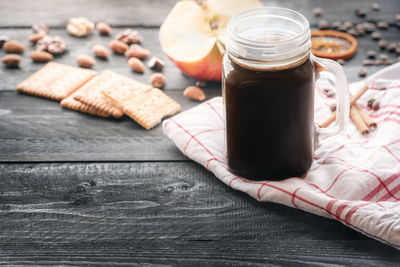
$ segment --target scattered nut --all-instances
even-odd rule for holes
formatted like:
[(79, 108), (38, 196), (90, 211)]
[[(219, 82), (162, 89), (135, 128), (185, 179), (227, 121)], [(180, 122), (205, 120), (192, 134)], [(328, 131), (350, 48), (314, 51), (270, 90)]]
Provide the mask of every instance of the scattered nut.
[(400, 46), (398, 46), (395, 51), (397, 55), (398, 54), (399, 56), (400, 52)]
[(367, 22), (366, 22), (363, 24), (365, 31), (369, 33), (374, 31), (376, 28), (375, 24)]
[(28, 41), (34, 44), (45, 36), (47, 35), (47, 33), (42, 31), (43, 32), (39, 32), (35, 33), (28, 37)]
[(89, 68), (95, 65), (96, 61), (91, 56), (83, 54), (76, 56), (76, 61), (80, 67)]
[(359, 17), (363, 17), (366, 16), (367, 12), (367, 10), (363, 8), (357, 8), (355, 11), (356, 15), (361, 16)]
[(397, 46), (397, 44), (393, 42), (391, 43), (387, 46), (387, 50), (390, 52), (394, 52), (396, 50)]
[(150, 52), (150, 51), (138, 45), (134, 44), (129, 47), (129, 48), (125, 53), (124, 55), (129, 58), (131, 57), (135, 57), (141, 59), (143, 59), (149, 56)]
[(196, 81), (195, 85), (199, 87), (205, 87), (207, 83), (207, 82), (203, 80), (200, 80)]
[(331, 27), (336, 30), (338, 30), (338, 28), (343, 24), (339, 21), (336, 21), (332, 23)]
[(323, 9), (318, 7), (313, 9), (313, 14), (316, 16), (321, 16), (323, 13)]
[(397, 62), (400, 62), (400, 56), (398, 57), (397, 58)]
[(131, 44), (135, 44), (139, 43), (143, 41), (143, 38), (141, 34), (137, 31), (135, 31), (131, 29), (127, 29), (123, 31), (119, 33), (118, 32), (116, 39), (121, 41), (129, 45)]
[(347, 29), (347, 33), (352, 35), (355, 36), (355, 37), (359, 35), (358, 31), (353, 28), (352, 28), (348, 30)]
[(102, 45), (94, 45), (92, 48), (92, 50), (96, 57), (100, 58), (105, 59), (109, 57), (109, 53), (106, 47)]
[(380, 102), (376, 100), (374, 101), (373, 102), (371, 108), (375, 111), (379, 110), (380, 106)]
[(376, 26), (380, 29), (384, 29), (384, 30), (388, 29), (389, 26), (387, 22), (383, 21), (378, 21), (380, 22), (377, 22)]
[(326, 30), (330, 28), (329, 22), (326, 20), (320, 20), (318, 23), (318, 28), (321, 30)]
[(84, 17), (77, 17), (75, 18), (71, 18), (67, 26), (67, 30), (70, 34), (74, 36), (79, 37), (87, 36), (94, 28), (94, 24)]
[(385, 49), (387, 47), (388, 43), (386, 40), (381, 39), (378, 43), (378, 45), (381, 49)]
[(370, 66), (375, 64), (375, 61), (371, 59), (365, 59), (367, 60), (363, 60), (363, 65), (366, 66)]
[(96, 28), (98, 32), (102, 35), (110, 35), (112, 31), (112, 27), (108, 24), (104, 22), (99, 22), (96, 24)]
[(399, 21), (400, 21), (400, 13), (396, 14), (396, 20)]
[(149, 68), (155, 70), (162, 70), (165, 65), (165, 62), (159, 58), (155, 56), (153, 56), (148, 63)]
[(153, 86), (159, 88), (163, 87), (163, 86), (165, 83), (165, 76), (161, 73), (155, 73), (150, 76), (150, 81)]
[(46, 35), (36, 43), (36, 50), (42, 51), (46, 51), (54, 55), (63, 54), (66, 48), (66, 45), (64, 41), (61, 37), (57, 36), (51, 37), (53, 36)]
[(376, 32), (372, 32), (371, 35), (371, 36), (373, 40), (377, 40), (381, 39), (381, 34), (380, 33), (375, 31)]
[(378, 59), (383, 60), (387, 60), (390, 58), (385, 54), (381, 53), (378, 58)]
[(18, 67), (20, 63), (22, 60), (21, 56), (20, 56), (16, 54), (9, 54), (7, 55), (6, 55), (2, 58), (2, 62), (5, 66), (10, 68), (14, 68)]
[(118, 54), (123, 54), (128, 50), (129, 46), (125, 43), (121, 41), (117, 40), (112, 40), (111, 42), (110, 40), (109, 46), (112, 51)]
[(380, 6), (379, 3), (372, 3), (371, 8), (371, 9), (375, 11), (379, 11), (380, 10)]
[(24, 46), (20, 43), (17, 41), (13, 40), (9, 40), (4, 43), (3, 48), (6, 52), (11, 53), (17, 53), (17, 54), (25, 52), (24, 51)]
[(46, 23), (42, 22), (41, 23), (35, 24), (32, 25), (32, 29), (34, 33), (36, 33), (43, 32), (48, 33), (49, 29), (48, 25)]
[(369, 50), (368, 52), (367, 50), (367, 57), (371, 59), (375, 59), (377, 54), (377, 52), (373, 50)]
[(10, 40), (9, 36), (5, 35), (0, 35), (0, 48), (2, 48), (5, 42), (9, 40)]
[(139, 73), (144, 73), (145, 71), (145, 67), (143, 63), (140, 59), (134, 57), (130, 57), (132, 58), (129, 58), (128, 63), (132, 70)]
[(370, 108), (372, 108), (372, 105), (375, 100), (375, 98), (372, 98), (367, 101), (367, 106)]
[(47, 62), (53, 59), (53, 55), (45, 51), (41, 51), (37, 50), (36, 51), (32, 51), (30, 54), (30, 58), (35, 62)]
[(336, 110), (336, 103), (332, 103), (330, 106), (330, 110), (333, 112), (337, 111)]
[(204, 91), (200, 88), (196, 86), (189, 86), (184, 90), (183, 95), (189, 98), (194, 100), (201, 101), (205, 100), (206, 97)]
[(358, 75), (361, 77), (365, 77), (367, 75), (367, 71), (363, 68), (362, 68), (358, 71)]

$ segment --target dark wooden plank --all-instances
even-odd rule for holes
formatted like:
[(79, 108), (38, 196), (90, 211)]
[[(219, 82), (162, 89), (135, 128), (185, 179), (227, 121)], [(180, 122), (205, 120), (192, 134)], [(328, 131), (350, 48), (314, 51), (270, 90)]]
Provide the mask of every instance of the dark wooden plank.
[[(7, 34), (12, 38), (18, 40), (24, 44), (26, 48), (20, 68), (16, 69), (5, 68), (1, 63), (0, 70), (0, 91), (5, 90), (15, 90), (16, 85), (30, 75), (42, 67), (44, 63), (33, 63), (28, 54), (35, 49), (26, 39), (33, 32), (29, 29), (6, 29), (0, 30), (0, 34)], [(138, 28), (144, 37), (143, 46), (151, 51), (152, 55), (158, 56), (162, 58), (167, 62), (163, 72), (167, 79), (165, 89), (170, 90), (176, 89), (181, 90), (187, 86), (194, 85), (196, 80), (185, 76), (178, 69), (163, 53), (158, 40), (158, 29), (148, 29)], [(94, 44), (102, 44), (107, 47), (112, 37), (107, 37), (94, 33), (84, 38), (77, 38), (68, 34), (66, 30), (52, 30), (50, 34), (60, 36), (66, 41), (67, 47), (67, 51), (62, 55), (56, 57), (55, 61), (60, 63), (77, 66), (75, 59), (77, 55), (82, 54), (94, 55), (91, 50)], [(149, 77), (155, 72), (146, 67), (146, 72), (143, 74), (134, 73), (127, 64), (127, 58), (121, 55), (110, 53), (110, 58), (107, 60), (96, 59), (96, 65), (92, 68), (100, 73), (106, 69), (111, 69), (118, 73), (132, 78), (145, 83), (149, 83)], [(0, 57), (6, 54), (0, 49)], [(114, 36), (123, 29), (119, 28), (114, 34)], [(148, 59), (143, 61), (147, 64)]]
[[(366, 237), (346, 227), (338, 222), (272, 203), (260, 203), (244, 194), (228, 188), (202, 167), (192, 162), (176, 163), (100, 163), (83, 164), (77, 163), (65, 164), (0, 164), (0, 261), (4, 264), (49, 264), (57, 262), (81, 264), (104, 264), (129, 262), (165, 264), (230, 264), (249, 265), (270, 263), (282, 265), (337, 264), (341, 265), (394, 266), (400, 259), (400, 254), (397, 250)], [(95, 181), (96, 185), (90, 188), (93, 198), (86, 203), (72, 205), (70, 189), (81, 183)]]
[[(127, 116), (119, 120), (101, 118), (69, 110), (63, 109), (58, 102), (31, 96), (20, 94), (16, 92), (0, 92), (0, 161), (122, 161), (187, 160), (171, 141), (163, 135), (161, 124), (151, 130), (147, 131)], [(167, 93), (181, 105), (182, 111), (199, 104), (183, 96), (181, 91), (168, 91)], [(205, 90), (209, 99), (220, 94), (220, 88)]]
[[(138, 1), (120, 0), (111, 1), (103, 0), (88, 0), (84, 1), (76, 0), (60, 0), (54, 1), (38, 0), (34, 1), (16, 0), (12, 1), (0, 0), (0, 25), (9, 27), (16, 26), (29, 26), (40, 21), (44, 21), (54, 27), (64, 28), (70, 17), (84, 16), (95, 22), (100, 21), (106, 21), (115, 25), (122, 25), (155, 27), (160, 25), (176, 1), (172, 0), (165, 1), (159, 0)], [(340, 18), (352, 20), (357, 20), (358, 18), (354, 13), (355, 8), (367, 8), (369, 12), (366, 19), (374, 21), (383, 19), (394, 22), (396, 13), (400, 12), (400, 8), (397, 0), (382, 0), (378, 1), (374, 0), (354, 0), (350, 1), (344, 0), (335, 1), (313, 0), (297, 0), (271, 1), (263, 0), (264, 4), (268, 6), (279, 6), (289, 8), (300, 12), (306, 16), (312, 23), (316, 23), (317, 19), (313, 17), (312, 10), (315, 7), (322, 7), (325, 11), (324, 18), (332, 21)], [(381, 11), (377, 12), (370, 11), (370, 7), (372, 2), (379, 2), (381, 6)]]

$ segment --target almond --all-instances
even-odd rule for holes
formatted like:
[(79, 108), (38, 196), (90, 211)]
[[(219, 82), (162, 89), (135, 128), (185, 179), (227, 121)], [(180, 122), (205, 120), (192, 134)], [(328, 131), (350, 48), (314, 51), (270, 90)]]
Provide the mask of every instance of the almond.
[(105, 59), (109, 57), (109, 53), (106, 47), (102, 45), (94, 45), (92, 48), (92, 50), (96, 57)]
[(11, 53), (23, 53), (24, 51), (24, 46), (20, 43), (17, 41), (13, 40), (9, 40), (4, 43), (3, 48), (6, 52)]
[(189, 86), (184, 90), (183, 95), (189, 98), (194, 100), (201, 101), (205, 100), (206, 97), (204, 91), (200, 88), (196, 86)]
[(109, 46), (112, 51), (118, 54), (122, 54), (126, 52), (128, 50), (129, 46), (125, 43), (121, 41), (117, 40), (112, 40), (111, 42), (110, 40)]
[(150, 80), (151, 84), (155, 87), (160, 88), (165, 84), (165, 76), (161, 73), (155, 73), (150, 76)]
[(2, 63), (8, 67), (18, 67), (22, 59), (21, 56), (20, 56), (16, 54), (7, 54), (9, 55), (5, 55), (2, 59)]
[(131, 45), (127, 51), (125, 52), (125, 56), (129, 58), (131, 57), (135, 57), (141, 59), (143, 59), (149, 56), (150, 52), (150, 51), (138, 45), (134, 44), (135, 45)]
[(91, 66), (95, 65), (96, 61), (91, 57), (89, 55), (81, 54), (76, 57), (76, 60), (79, 66), (87, 68), (93, 67)]
[(108, 24), (104, 22), (99, 22), (96, 24), (96, 28), (101, 35), (110, 35), (112, 30), (111, 26)]
[(45, 51), (41, 51), (37, 50), (36, 51), (32, 51), (30, 54), (30, 58), (35, 62), (45, 62), (49, 61), (53, 59), (53, 55)]
[(128, 61), (128, 63), (132, 70), (139, 73), (144, 73), (145, 71), (145, 67), (141, 60), (137, 59), (139, 58), (131, 57)]
[(45, 36), (47, 35), (47, 33), (42, 31), (40, 32), (39, 32), (32, 34), (29, 38), (28, 36), (28, 41), (34, 44)]

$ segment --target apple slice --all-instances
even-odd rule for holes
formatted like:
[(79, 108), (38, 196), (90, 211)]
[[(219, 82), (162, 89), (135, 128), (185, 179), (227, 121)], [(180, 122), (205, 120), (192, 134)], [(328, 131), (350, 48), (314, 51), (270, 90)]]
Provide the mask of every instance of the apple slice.
[(159, 37), (161, 46), (166, 54), (176, 65), (185, 74), (200, 80), (220, 81), (222, 69), (222, 58), (225, 51), (226, 28), (230, 19), (235, 15), (245, 10), (263, 6), (259, 0), (206, 0), (202, 1), (182, 0), (175, 4), (160, 28), (160, 33)]

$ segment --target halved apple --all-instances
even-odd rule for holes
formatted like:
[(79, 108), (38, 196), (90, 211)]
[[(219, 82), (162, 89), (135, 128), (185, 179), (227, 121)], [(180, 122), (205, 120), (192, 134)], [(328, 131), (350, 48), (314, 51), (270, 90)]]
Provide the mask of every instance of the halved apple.
[(222, 58), (225, 51), (226, 28), (230, 19), (235, 15), (245, 10), (263, 6), (259, 0), (207, 0), (201, 1), (187, 0), (183, 0), (176, 3), (161, 26), (159, 38), (162, 48), (167, 55), (184, 74), (200, 80), (221, 81), (222, 63)]

